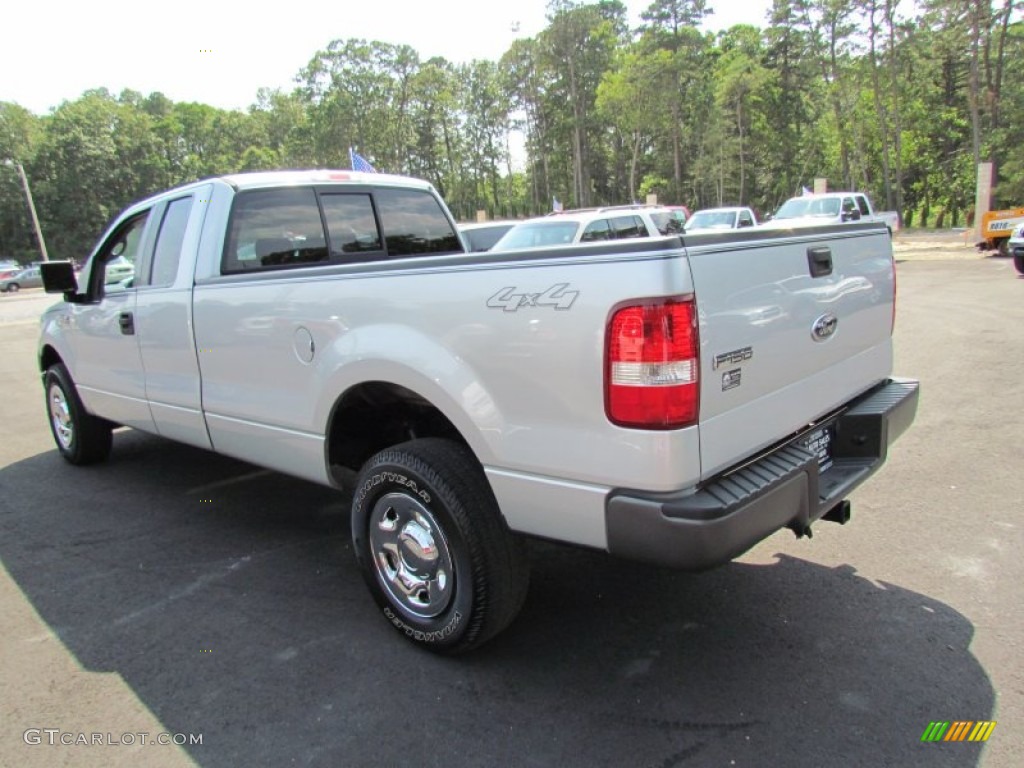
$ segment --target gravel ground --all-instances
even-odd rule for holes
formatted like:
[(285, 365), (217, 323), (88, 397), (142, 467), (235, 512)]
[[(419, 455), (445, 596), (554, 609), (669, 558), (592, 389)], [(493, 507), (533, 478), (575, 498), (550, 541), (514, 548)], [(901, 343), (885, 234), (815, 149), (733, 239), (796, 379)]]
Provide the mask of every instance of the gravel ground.
[(1000, 258), (995, 251), (981, 251), (975, 246), (978, 239), (976, 230), (958, 229), (937, 230), (919, 229), (911, 229), (895, 232), (893, 239), (893, 247), (896, 258), (901, 261), (912, 260), (948, 260)]

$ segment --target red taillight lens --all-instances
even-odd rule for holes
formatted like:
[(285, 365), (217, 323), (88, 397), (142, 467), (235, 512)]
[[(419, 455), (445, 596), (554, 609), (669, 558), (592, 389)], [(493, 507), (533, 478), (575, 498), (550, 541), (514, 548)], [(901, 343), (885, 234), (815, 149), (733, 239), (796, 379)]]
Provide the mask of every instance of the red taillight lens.
[(623, 426), (651, 429), (673, 429), (688, 426), (697, 421), (699, 408), (699, 379), (698, 338), (694, 303), (692, 299), (648, 303), (624, 307), (615, 312), (608, 324), (605, 383), (607, 416), (613, 423)]

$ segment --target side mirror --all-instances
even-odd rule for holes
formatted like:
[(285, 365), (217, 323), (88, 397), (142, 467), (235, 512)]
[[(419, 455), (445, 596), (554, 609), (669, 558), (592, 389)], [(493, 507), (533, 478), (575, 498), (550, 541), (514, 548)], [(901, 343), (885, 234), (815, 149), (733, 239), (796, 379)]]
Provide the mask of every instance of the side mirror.
[(69, 261), (48, 261), (40, 265), (41, 273), (44, 289), (47, 293), (75, 294), (79, 291), (73, 263)]
[(844, 211), (842, 215), (842, 220), (846, 222), (851, 221), (858, 221), (861, 217), (859, 210), (854, 209), (850, 211)]

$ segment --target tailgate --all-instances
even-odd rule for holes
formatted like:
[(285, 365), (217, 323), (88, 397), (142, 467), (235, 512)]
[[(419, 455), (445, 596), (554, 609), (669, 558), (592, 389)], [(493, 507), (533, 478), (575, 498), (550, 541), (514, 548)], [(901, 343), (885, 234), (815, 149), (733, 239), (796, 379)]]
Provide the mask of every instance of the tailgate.
[(687, 237), (686, 243), (700, 318), (701, 374), (700, 436), (703, 480), (708, 478), (814, 422), (890, 375), (892, 364), (891, 329), (894, 294), (894, 271), (890, 238), (884, 226), (848, 225), (789, 231), (742, 232), (742, 237)]

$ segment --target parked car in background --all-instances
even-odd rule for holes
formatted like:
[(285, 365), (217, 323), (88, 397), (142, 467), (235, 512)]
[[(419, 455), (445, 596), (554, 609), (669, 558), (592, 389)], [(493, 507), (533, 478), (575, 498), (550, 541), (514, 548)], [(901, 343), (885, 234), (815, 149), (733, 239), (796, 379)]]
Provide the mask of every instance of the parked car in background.
[(807, 194), (790, 198), (760, 227), (773, 229), (808, 226), (816, 226), (849, 222), (884, 222), (891, 233), (896, 222), (896, 212), (876, 213), (867, 195), (857, 192), (832, 192), (817, 194)]
[(720, 207), (698, 210), (688, 219), (685, 229), (687, 234), (707, 232), (723, 231), (755, 226), (758, 222), (755, 213), (749, 207)]
[(39, 267), (33, 267), (27, 269), (21, 270), (10, 276), (0, 280), (0, 292), (16, 292), (23, 288), (42, 287), (42, 280)]
[(1016, 270), (1022, 275), (1024, 275), (1024, 223), (1021, 223), (1013, 232), (1008, 242), (1008, 249), (1009, 253), (1013, 258)]
[(134, 264), (123, 256), (118, 256), (110, 261), (105, 265), (104, 284), (120, 283), (126, 280), (133, 278), (135, 271)]
[(517, 223), (516, 221), (489, 221), (463, 224), (458, 225), (459, 232), (466, 241), (467, 250), (471, 252), (481, 252), (490, 250), (503, 235)]
[(675, 234), (681, 231), (680, 214), (662, 207), (636, 205), (569, 210), (522, 221), (513, 227), (492, 247), (491, 251), (503, 251), (632, 238), (656, 237), (665, 234)]

